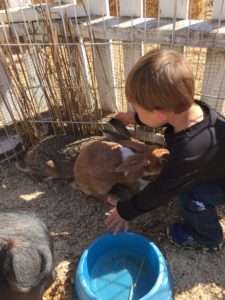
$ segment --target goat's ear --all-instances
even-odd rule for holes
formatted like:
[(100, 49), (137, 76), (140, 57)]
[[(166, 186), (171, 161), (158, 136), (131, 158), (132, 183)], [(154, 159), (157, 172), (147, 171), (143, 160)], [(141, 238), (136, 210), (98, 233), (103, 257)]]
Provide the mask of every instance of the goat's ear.
[(129, 131), (126, 127), (119, 119), (115, 118), (111, 118), (109, 121), (109, 125), (110, 123), (117, 132), (118, 133), (122, 136), (125, 138), (123, 139), (130, 139), (131, 137), (131, 135)]
[(102, 132), (105, 138), (106, 137), (108, 140), (113, 141), (117, 141), (124, 140), (124, 137), (121, 135), (113, 131), (107, 129), (103, 129)]
[(129, 157), (125, 160), (123, 161), (119, 167), (117, 167), (115, 171), (118, 172), (123, 172), (127, 171), (128, 172), (132, 172), (137, 171), (143, 168), (151, 163), (148, 159), (143, 159), (142, 156), (137, 154), (138, 155), (133, 155)]
[(133, 150), (138, 153), (144, 153), (149, 150), (149, 146), (145, 144), (142, 142), (130, 140), (122, 140), (124, 141), (120, 141), (120, 143), (123, 147), (127, 147)]
[(167, 149), (163, 148), (156, 148), (153, 152), (153, 153), (157, 158), (158, 159), (160, 164), (163, 165), (167, 162), (169, 154), (169, 151)]
[(55, 166), (55, 164), (53, 160), (48, 160), (46, 163), (46, 167), (50, 168), (54, 168)]

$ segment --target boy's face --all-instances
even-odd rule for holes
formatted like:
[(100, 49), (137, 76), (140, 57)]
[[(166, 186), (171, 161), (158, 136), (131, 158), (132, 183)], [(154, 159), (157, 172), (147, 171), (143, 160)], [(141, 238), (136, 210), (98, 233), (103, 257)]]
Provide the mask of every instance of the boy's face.
[(167, 115), (165, 111), (158, 109), (156, 109), (152, 111), (147, 110), (144, 108), (135, 103), (136, 104), (132, 104), (133, 108), (137, 113), (141, 121), (148, 126), (157, 128), (164, 125), (169, 122), (168, 121)]

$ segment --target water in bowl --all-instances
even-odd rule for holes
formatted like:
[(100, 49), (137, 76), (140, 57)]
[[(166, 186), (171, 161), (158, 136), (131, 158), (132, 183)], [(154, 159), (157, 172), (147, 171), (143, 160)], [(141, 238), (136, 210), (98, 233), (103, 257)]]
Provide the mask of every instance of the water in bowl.
[(139, 299), (145, 295), (151, 289), (154, 280), (149, 269), (149, 265), (145, 259), (145, 258), (134, 252), (127, 250), (113, 249), (105, 254), (99, 257), (96, 261), (91, 272), (91, 284), (90, 288), (96, 296), (98, 300), (135, 300)]

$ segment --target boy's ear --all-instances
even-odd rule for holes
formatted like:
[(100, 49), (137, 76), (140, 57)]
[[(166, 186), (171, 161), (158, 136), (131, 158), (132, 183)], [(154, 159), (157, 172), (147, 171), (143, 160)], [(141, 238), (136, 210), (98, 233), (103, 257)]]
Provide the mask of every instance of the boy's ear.
[(153, 112), (159, 119), (163, 121), (166, 120), (166, 114), (165, 110), (161, 109), (154, 109)]

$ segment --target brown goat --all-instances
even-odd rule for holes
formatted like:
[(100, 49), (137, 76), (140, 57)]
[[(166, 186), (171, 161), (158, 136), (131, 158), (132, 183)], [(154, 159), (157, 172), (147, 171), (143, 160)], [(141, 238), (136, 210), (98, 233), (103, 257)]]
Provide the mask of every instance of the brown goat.
[(143, 188), (143, 175), (158, 175), (162, 168), (164, 162), (169, 153), (167, 149), (154, 146), (150, 146), (138, 141), (128, 140), (110, 141), (104, 138), (103, 140), (95, 141), (91, 143), (82, 149), (75, 162), (74, 169), (75, 186), (82, 190), (85, 194), (100, 198), (104, 198), (111, 189), (115, 183), (123, 184), (134, 190), (139, 190)]

